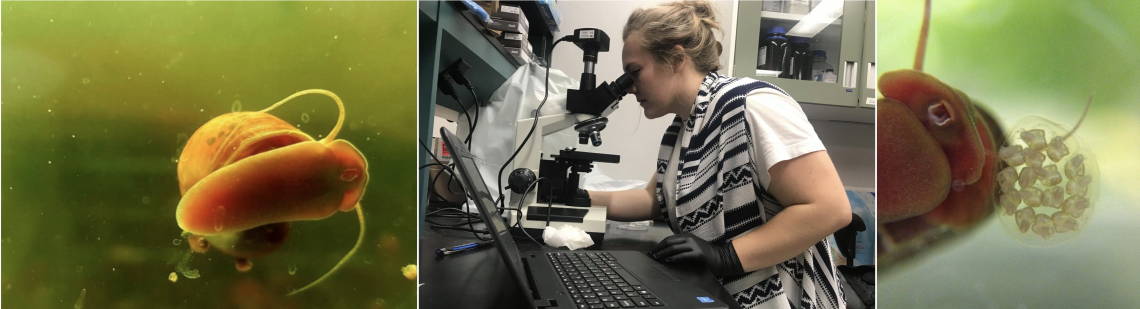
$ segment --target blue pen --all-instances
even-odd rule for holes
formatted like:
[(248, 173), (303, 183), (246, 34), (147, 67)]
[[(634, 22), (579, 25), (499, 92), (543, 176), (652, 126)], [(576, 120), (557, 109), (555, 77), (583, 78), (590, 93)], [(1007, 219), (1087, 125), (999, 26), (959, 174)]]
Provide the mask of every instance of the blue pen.
[(456, 246), (449, 248), (442, 248), (437, 250), (435, 254), (442, 256), (449, 255), (455, 253), (473, 249), (483, 246), (488, 245), (493, 242), (489, 240), (476, 243), (470, 243)]

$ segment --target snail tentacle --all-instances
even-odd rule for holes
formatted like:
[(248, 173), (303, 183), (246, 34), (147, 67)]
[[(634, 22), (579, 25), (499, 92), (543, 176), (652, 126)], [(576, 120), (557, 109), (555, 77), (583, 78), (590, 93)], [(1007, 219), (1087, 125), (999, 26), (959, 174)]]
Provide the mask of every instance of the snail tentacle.
[(301, 288), (295, 290), (287, 294), (287, 296), (292, 296), (311, 288), (322, 282), (339, 269), (356, 253), (363, 243), (365, 235), (365, 223), (362, 210), (359, 203), (358, 203), (355, 208), (357, 212), (360, 226), (360, 230), (357, 242), (351, 250), (330, 270), (316, 280)]
[(916, 54), (914, 61), (914, 70), (918, 71), (922, 71), (924, 62), (924, 57), (928, 39), (931, 9), (931, 0), (925, 0), (924, 15), (919, 38)]
[(1090, 95), (1090, 97), (1079, 120), (1069, 132), (1062, 137), (1062, 140), (1065, 140), (1072, 136), (1083, 122), (1087, 115), (1087, 113), (1095, 96), (1095, 93)]
[(339, 132), (345, 117), (345, 112), (343, 103), (337, 95), (327, 90), (319, 89), (310, 89), (301, 91), (287, 97), (265, 109), (261, 110), (262, 113), (266, 113), (297, 97), (308, 94), (323, 94), (333, 99), (337, 103), (339, 110), (339, 114), (337, 122), (329, 134), (320, 142), (325, 143), (329, 141), (335, 140), (335, 137)]

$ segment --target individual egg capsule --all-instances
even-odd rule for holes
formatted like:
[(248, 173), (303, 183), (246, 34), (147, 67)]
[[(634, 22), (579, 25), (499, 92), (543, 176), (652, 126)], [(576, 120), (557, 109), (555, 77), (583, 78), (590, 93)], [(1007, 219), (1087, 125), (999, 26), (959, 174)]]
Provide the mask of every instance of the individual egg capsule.
[(1066, 177), (1070, 179), (1075, 179), (1085, 174), (1085, 168), (1084, 164), (1085, 158), (1083, 154), (1077, 154), (1072, 157), (1069, 160), (1065, 165), (1064, 170)]
[(1018, 179), (1018, 174), (1016, 168), (1011, 166), (1005, 168), (1000, 172), (998, 174), (997, 178), (999, 184), (1005, 192), (1010, 192), (1014, 184), (1016, 184)]
[(1038, 178), (1037, 173), (1038, 169), (1027, 166), (1022, 168), (1020, 172), (1018, 183), (1020, 186), (1020, 188), (1027, 188), (1033, 186), (1036, 182)]
[(1043, 184), (1050, 187), (1058, 185), (1062, 182), (1062, 177), (1055, 164), (1050, 164), (1037, 171), (1044, 173), (1039, 174), (1038, 177)]
[(1044, 190), (1041, 203), (1042, 206), (1054, 208), (1061, 208), (1064, 198), (1064, 190), (1060, 187), (1052, 187)]
[(1001, 159), (1007, 163), (1011, 167), (1015, 166), (1019, 166), (1025, 163), (1025, 159), (1023, 153), (1023, 147), (1020, 145), (1010, 145), (1012, 146), (1001, 147), (999, 150), (999, 155)]
[(1017, 211), (1015, 218), (1017, 226), (1021, 233), (1025, 233), (1029, 231), (1033, 224), (1036, 215), (1035, 211), (1031, 208), (1027, 207)]
[(1047, 156), (1054, 162), (1060, 162), (1063, 157), (1069, 154), (1068, 147), (1064, 143), (1063, 136), (1054, 136), (1052, 140), (1050, 141), (1046, 150)]
[(1076, 231), (1078, 228), (1078, 222), (1072, 217), (1068, 214), (1064, 212), (1055, 212), (1052, 216), (1053, 225), (1056, 233), (1065, 233), (1071, 231)]
[(1045, 149), (1047, 146), (1044, 130), (1040, 129), (1034, 129), (1021, 132), (1020, 136), (1027, 145), (1028, 149), (1032, 149), (1038, 151)]
[(1050, 239), (1054, 233), (1054, 228), (1053, 221), (1051, 217), (1043, 214), (1037, 214), (1034, 219), (1034, 222), (1032, 227), (1032, 231), (1046, 240)]
[(1088, 189), (1091, 178), (1087, 175), (1080, 177), (1076, 179), (1070, 179), (1066, 186), (1066, 194), (1083, 197), (1087, 194)]
[(1046, 159), (1046, 156), (1038, 150), (1028, 148), (1023, 151), (1023, 155), (1025, 158), (1025, 164), (1030, 167), (1041, 167)]
[(1068, 214), (1074, 218), (1080, 218), (1085, 211), (1090, 205), (1089, 201), (1087, 198), (1075, 196), (1069, 196), (1062, 204), (1062, 211)]
[(1017, 207), (1021, 202), (1020, 193), (1011, 191), (1003, 194), (1002, 195), (1000, 202), (1005, 214), (1008, 215), (1014, 215)]
[(1028, 207), (1035, 207), (1041, 205), (1042, 194), (1041, 190), (1035, 187), (1026, 187), (1021, 189), (1019, 193), (1022, 200)]

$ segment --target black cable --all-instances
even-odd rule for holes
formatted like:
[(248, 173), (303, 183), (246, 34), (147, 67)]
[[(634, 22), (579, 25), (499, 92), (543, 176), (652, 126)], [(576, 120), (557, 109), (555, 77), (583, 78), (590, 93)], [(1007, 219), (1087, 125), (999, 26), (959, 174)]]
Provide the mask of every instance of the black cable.
[[(469, 125), (469, 131), (468, 136), (464, 142), (466, 145), (470, 146), (471, 139), (471, 135), (474, 131), (474, 129), (477, 124), (477, 117), (473, 121), (468, 110), (468, 106), (466, 106), (458, 96), (457, 94), (451, 92), (450, 96), (457, 101), (462, 109), (462, 115), (466, 118)], [(478, 111), (478, 107), (476, 107), (475, 112), (477, 115)], [(477, 99), (475, 104), (478, 104)]]
[(448, 229), (452, 230), (469, 231), (473, 233), (480, 234), (489, 234), (490, 232), (485, 229), (477, 230), (467, 228), (451, 227), (441, 226), (439, 227), (434, 227), (432, 228), (439, 229)]
[(473, 87), (469, 85), (465, 85), (471, 93), (474, 101), (475, 110), (475, 116), (474, 125), (471, 126), (470, 131), (465, 142), (469, 145), (471, 144), (472, 138), (479, 121), (479, 113), (480, 105), (479, 100), (477, 95), (473, 89)]
[[(512, 209), (508, 208), (506, 209), (516, 211), (516, 225), (520, 231), (533, 241), (540, 249), (546, 247), (544, 244), (538, 242), (526, 232), (525, 228), (521, 226), (522, 217), (522, 211), (523, 203), (527, 194), (539, 181), (546, 180), (548, 184), (551, 194), (552, 194), (553, 185), (550, 182), (550, 180), (544, 177), (540, 177), (529, 184), (522, 194), (520, 199), (518, 202), (518, 209)], [(547, 226), (549, 226), (550, 213), (550, 209), (552, 206), (552, 202), (549, 198), (548, 201)]]
[[(440, 162), (436, 156), (432, 152), (429, 147), (428, 148), (421, 138), (417, 140), (422, 148), (429, 153), (436, 162)], [(472, 221), (469, 216), (468, 220), (468, 224), (475, 237), (483, 242), (490, 239), (483, 239), (482, 236), (475, 232)], [(452, 175), (456, 175), (453, 169), (445, 165), (440, 166), (447, 171)], [(465, 199), (468, 197), (465, 186), (463, 198)], [(468, 206), (467, 211), (470, 212), (470, 203), (464, 203)]]
[[(502, 174), (505, 169), (513, 160), (521, 150), (521, 149), (533, 134), (535, 130), (539, 116), (539, 112), (547, 100), (549, 92), (549, 71), (552, 60), (552, 53), (557, 44), (569, 38), (573, 38), (572, 34), (556, 40), (551, 47), (551, 55), (548, 56), (546, 68), (544, 87), (544, 96), (539, 106), (535, 109), (533, 114), (534, 120), (528, 133), (509, 159), (503, 164), (498, 173), (497, 182), (499, 194), (499, 199), (498, 203), (500, 207), (504, 207), (504, 201), (505, 197), (503, 193), (503, 187), (501, 186)], [(545, 38), (543, 36), (543, 46), (545, 46)]]

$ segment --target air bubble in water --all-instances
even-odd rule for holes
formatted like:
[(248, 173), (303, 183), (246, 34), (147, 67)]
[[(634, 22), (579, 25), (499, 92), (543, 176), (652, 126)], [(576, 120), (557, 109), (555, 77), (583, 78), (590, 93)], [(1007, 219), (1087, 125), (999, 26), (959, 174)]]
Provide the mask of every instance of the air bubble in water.
[(240, 112), (242, 109), (242, 104), (240, 100), (236, 100), (232, 103), (231, 107), (231, 111), (237, 113), (235, 112)]
[(144, 196), (142, 199), (142, 203), (145, 204), (149, 204), (151, 200), (149, 196)]
[(83, 78), (81, 82), (85, 85), (89, 84), (93, 81), (89, 78)]
[(288, 266), (288, 272), (290, 275), (294, 275), (297, 271), (297, 266), (294, 264), (292, 264)]
[(182, 241), (181, 239), (176, 239), (178, 238), (174, 239), (172, 243), (174, 244), (172, 245), (180, 245)]
[(310, 119), (310, 117), (308, 113), (303, 113), (301, 118), (303, 123), (308, 123)]

